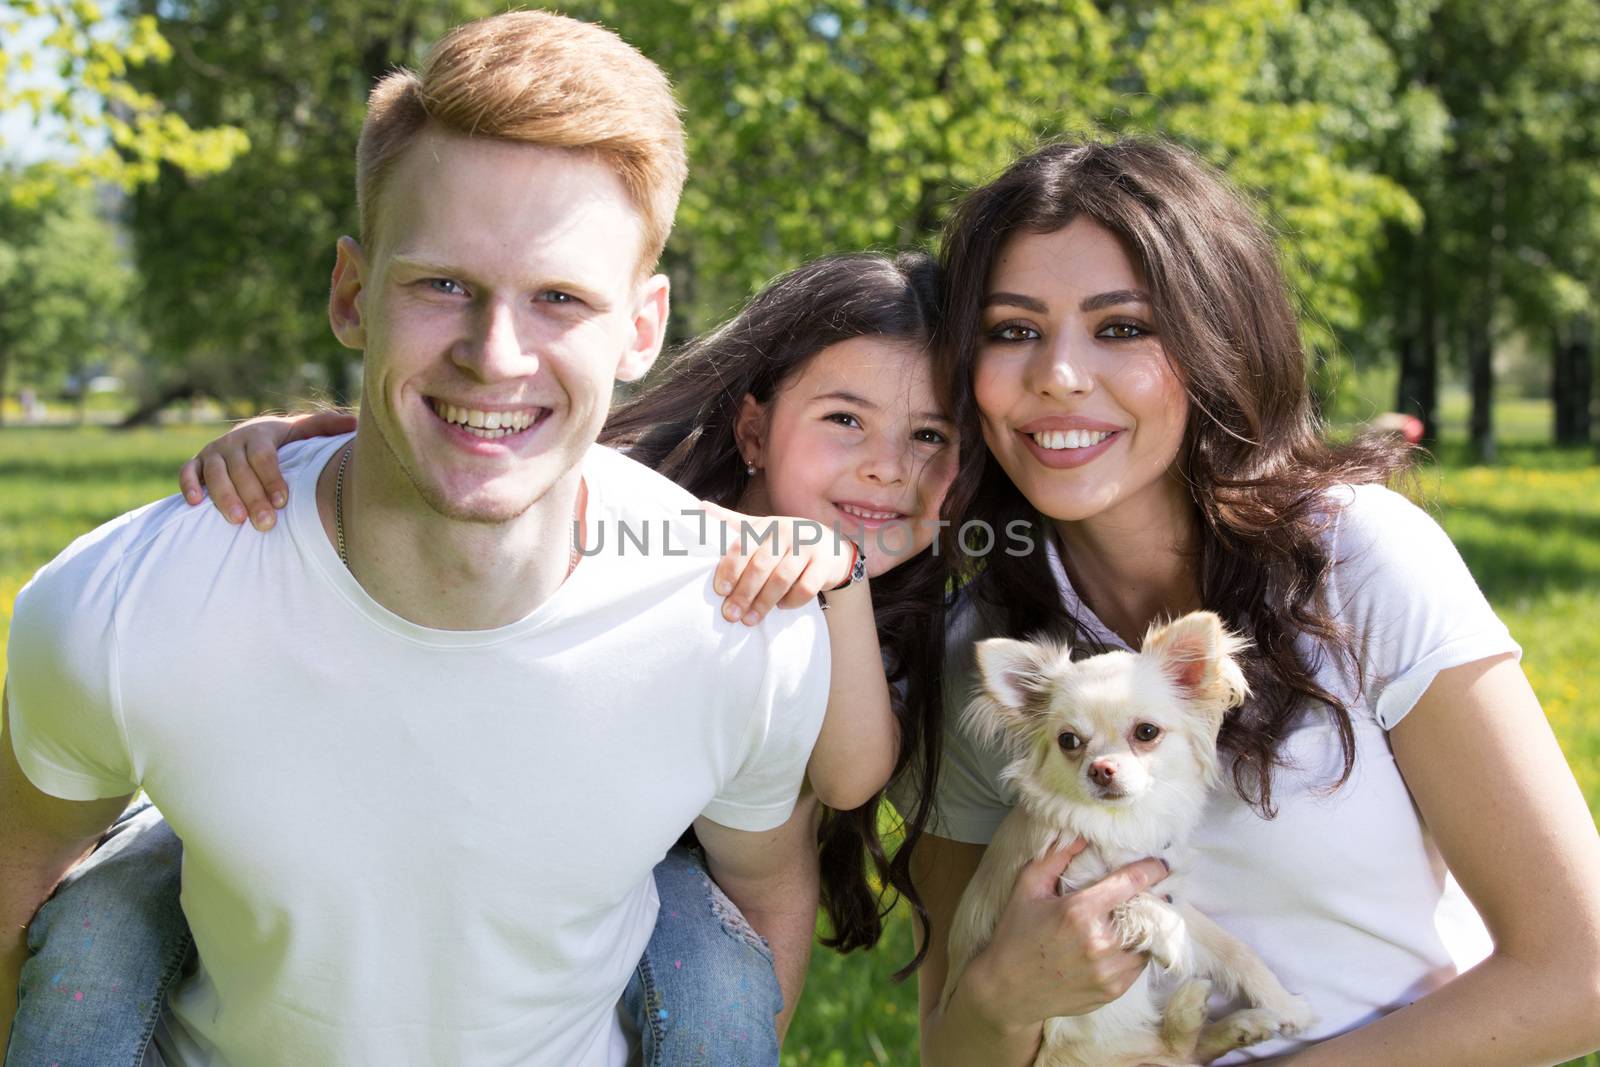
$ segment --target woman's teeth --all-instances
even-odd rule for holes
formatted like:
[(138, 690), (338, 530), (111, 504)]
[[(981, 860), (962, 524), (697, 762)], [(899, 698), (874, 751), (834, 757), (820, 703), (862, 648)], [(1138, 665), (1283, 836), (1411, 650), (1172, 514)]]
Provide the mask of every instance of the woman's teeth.
[(1040, 447), (1051, 450), (1074, 449), (1091, 447), (1110, 437), (1113, 431), (1071, 430), (1062, 431), (1057, 430), (1034, 433), (1030, 435)]
[(494, 439), (522, 432), (537, 421), (542, 410), (537, 408), (514, 411), (485, 411), (463, 408), (435, 401), (431, 403), (435, 412), (441, 419), (456, 426), (477, 437), (488, 439)]
[(839, 504), (839, 510), (854, 517), (869, 521), (887, 521), (901, 518), (902, 514), (898, 512), (887, 512), (873, 511), (849, 505)]

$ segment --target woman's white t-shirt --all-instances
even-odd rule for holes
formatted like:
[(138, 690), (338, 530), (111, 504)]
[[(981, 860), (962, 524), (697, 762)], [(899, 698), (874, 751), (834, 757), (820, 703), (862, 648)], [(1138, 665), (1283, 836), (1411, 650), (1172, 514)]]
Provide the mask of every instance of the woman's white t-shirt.
[[(1289, 990), (1307, 997), (1320, 1020), (1304, 1040), (1265, 1042), (1218, 1062), (1235, 1064), (1275, 1056), (1363, 1025), (1430, 992), (1487, 955), (1492, 943), (1478, 916), (1445, 867), (1397, 768), (1387, 737), (1442, 669), (1521, 650), (1491, 609), (1449, 538), (1430, 517), (1397, 493), (1371, 485), (1342, 488), (1332, 496), (1325, 538), (1335, 565), (1325, 593), (1330, 610), (1353, 634), (1361, 681), (1344, 662), (1303, 638), (1300, 650), (1322, 686), (1345, 701), (1356, 736), (1355, 766), (1349, 781), (1334, 790), (1343, 763), (1336, 728), (1327, 712), (1307, 708), (1284, 740), (1272, 790), (1277, 816), (1265, 820), (1228, 784), (1215, 791), (1180, 872), (1185, 898), (1256, 949)], [(960, 842), (986, 844), (1015, 800), (998, 776), (1010, 757), (959, 729), (960, 714), (973, 686), (973, 645), (988, 634), (971, 602), (964, 598), (952, 615), (945, 680), (944, 753), (929, 832)], [(1109, 648), (1127, 647), (1078, 600), (1051, 542), (1050, 564), (1068, 610)], [(914, 785), (902, 780), (891, 796), (909, 802)]]

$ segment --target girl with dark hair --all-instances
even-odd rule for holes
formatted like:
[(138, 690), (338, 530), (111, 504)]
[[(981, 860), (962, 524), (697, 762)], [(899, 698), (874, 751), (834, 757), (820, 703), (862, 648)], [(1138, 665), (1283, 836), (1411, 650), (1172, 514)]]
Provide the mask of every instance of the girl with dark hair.
[[(936, 710), (946, 573), (934, 550), (940, 507), (958, 463), (953, 423), (936, 401), (929, 348), (936, 323), (937, 265), (925, 253), (836, 255), (815, 261), (775, 280), (724, 326), (685, 347), (643, 392), (615, 409), (600, 437), (710, 503), (749, 516), (783, 515), (809, 520), (861, 547), (872, 594), (828, 593), (833, 670), (829, 710), (808, 767), (809, 787), (781, 835), (804, 834), (818, 842), (815, 882), (793, 888), (814, 901), (796, 941), (809, 946), (819, 896), (831, 928), (823, 942), (844, 952), (877, 944), (885, 915), (897, 894), (923, 915), (907, 863), (928, 811), (921, 801), (905, 809), (904, 844), (891, 856), (880, 839), (877, 817), (882, 790), (893, 773), (934, 781), (939, 730), (926, 709)], [(662, 912), (622, 1005), (649, 1064), (776, 1065), (779, 1029), (795, 1005), (782, 1003), (771, 952), (714, 884), (689, 835), (654, 870)], [(179, 846), (151, 809), (130, 839), (148, 854), (121, 861), (119, 879), (59, 893), (33, 924), (37, 940), (92, 913), (103, 931), (106, 904), (135, 910), (122, 935), (102, 938), (128, 966), (149, 960), (151, 973), (120, 974), (125, 997), (158, 1003), (188, 944), (175, 883), (149, 878), (158, 866), (174, 872)], [(215, 506), (232, 521), (267, 527), (287, 499), (275, 450), (290, 440), (349, 431), (355, 417), (327, 411), (306, 417), (254, 419), (207, 446), (179, 476), (190, 503), (199, 503), (202, 474)], [(775, 606), (795, 606), (815, 595), (816, 581), (796, 579), (812, 561), (796, 532), (786, 531), (778, 553), (736, 548), (716, 571), (726, 617), (751, 622)], [(95, 969), (74, 943), (59, 952), (78, 972)], [(804, 979), (804, 955), (783, 961), (795, 990)], [(873, 696), (888, 676), (888, 710), (876, 714)], [(837, 626), (844, 612), (860, 613), (860, 631)], [(34, 1032), (47, 1032), (51, 1020), (18, 1016)], [(72, 1025), (86, 1025), (81, 1005), (74, 1003)], [(29, 1010), (52, 1012), (42, 996)]]
[[(1190, 153), (1154, 139), (1054, 145), (1029, 154), (965, 200), (947, 228), (939, 377), (964, 440), (988, 445), (965, 449), (946, 512), (994, 529), (1031, 522), (1040, 551), (973, 558), (950, 622), (943, 763), (931, 821), (911, 864), (933, 927), (920, 977), (924, 1064), (1032, 1064), (1046, 1018), (1087, 1013), (1125, 992), (1146, 963), (1110, 936), (1110, 912), (1142, 890), (1179, 894), (1248, 942), (1321, 1019), (1309, 1034), (1271, 1040), (1225, 1058), (1303, 1064), (1529, 1064), (1554, 1062), (1600, 1046), (1600, 848), (1586, 806), (1516, 659), (1520, 650), (1488, 606), (1449, 540), (1426, 514), (1383, 486), (1407, 460), (1390, 438), (1335, 445), (1322, 438), (1307, 392), (1307, 366), (1270, 237), (1241, 198)], [(1137, 646), (1151, 623), (1204, 607), (1252, 642), (1242, 661), (1252, 696), (1227, 719), (1219, 741), (1232, 779), (1215, 793), (1177, 880), (1147, 859), (1076, 893), (1057, 895), (1057, 880), (1076, 850), (1068, 846), (1024, 866), (990, 943), (944, 999), (946, 939), (960, 897), (1013, 798), (999, 774), (1012, 755), (962, 731), (956, 715), (972, 688), (974, 641), (989, 635), (1065, 634), (1081, 652)], [(962, 559), (960, 533), (948, 533), (947, 557)]]

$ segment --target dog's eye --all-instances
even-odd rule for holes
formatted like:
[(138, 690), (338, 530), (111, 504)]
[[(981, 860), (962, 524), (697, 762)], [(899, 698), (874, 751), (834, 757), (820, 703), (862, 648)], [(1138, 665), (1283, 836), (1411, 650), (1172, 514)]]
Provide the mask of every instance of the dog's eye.
[(1061, 733), (1058, 737), (1058, 743), (1062, 750), (1070, 752), (1075, 751), (1081, 748), (1083, 744), (1082, 739), (1073, 732), (1068, 731)]
[(1134, 732), (1134, 736), (1136, 740), (1147, 743), (1154, 740), (1159, 736), (1161, 732), (1160, 728), (1150, 723), (1141, 723), (1136, 728)]

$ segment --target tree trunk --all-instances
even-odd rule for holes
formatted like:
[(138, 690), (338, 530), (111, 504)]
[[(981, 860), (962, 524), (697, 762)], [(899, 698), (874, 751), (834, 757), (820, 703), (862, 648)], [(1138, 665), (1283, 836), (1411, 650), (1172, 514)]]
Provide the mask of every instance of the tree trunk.
[(5, 426), (5, 413), (4, 402), (7, 395), (7, 386), (10, 358), (9, 349), (4, 345), (0, 343), (0, 427)]
[(1469, 326), (1468, 352), (1471, 405), (1469, 428), (1469, 440), (1474, 457), (1481, 463), (1493, 463), (1496, 458), (1492, 411), (1494, 391), (1492, 359), (1493, 355), (1492, 335), (1488, 307), (1482, 307), (1475, 313)]
[(1412, 239), (1415, 289), (1417, 296), (1415, 317), (1406, 308), (1400, 320), (1414, 322), (1414, 328), (1406, 333), (1400, 344), (1400, 370), (1396, 401), (1396, 411), (1416, 416), (1422, 421), (1424, 429), (1422, 444), (1433, 446), (1437, 439), (1436, 413), (1438, 370), (1438, 325), (1433, 296), (1432, 269), (1426, 225), (1421, 233)]
[(117, 429), (126, 429), (153, 424), (166, 406), (178, 399), (191, 400), (196, 396), (198, 391), (194, 383), (185, 380), (163, 390), (139, 406), (118, 425)]
[(1573, 351), (1574, 394), (1578, 401), (1574, 406), (1573, 436), (1575, 444), (1586, 445), (1591, 441), (1595, 379), (1594, 323), (1590, 316), (1580, 316), (1575, 325), (1571, 343)]
[(1590, 440), (1590, 409), (1592, 389), (1592, 358), (1586, 335), (1586, 323), (1580, 318), (1573, 320), (1566, 331), (1557, 331), (1555, 337), (1552, 382), (1552, 397), (1554, 413), (1554, 440), (1556, 445), (1566, 447), (1587, 445)]

